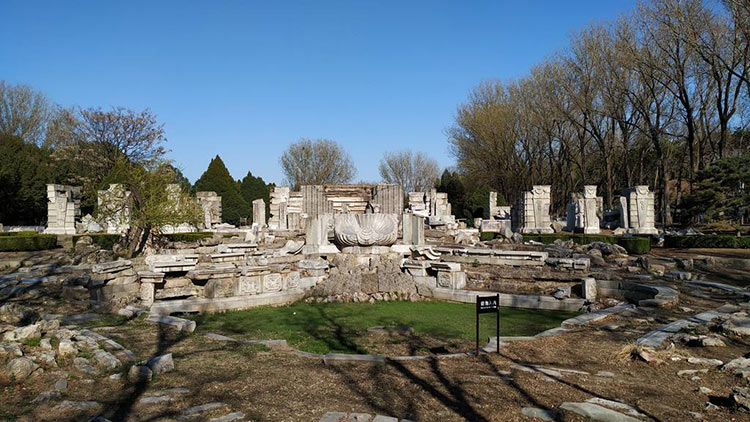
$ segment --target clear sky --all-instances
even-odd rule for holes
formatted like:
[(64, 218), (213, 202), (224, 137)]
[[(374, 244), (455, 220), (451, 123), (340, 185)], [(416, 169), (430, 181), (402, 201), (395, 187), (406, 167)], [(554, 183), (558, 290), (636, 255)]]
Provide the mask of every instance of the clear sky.
[(567, 46), (569, 33), (597, 20), (609, 20), (634, 7), (634, 0), (398, 1), (105, 1), (66, 1), (0, 0), (0, 80), (31, 85), (62, 105), (150, 108), (165, 125), (171, 157), (192, 182), (200, 176), (214, 155), (219, 154), (235, 178), (242, 178), (249, 170), (269, 181), (283, 182), (278, 158), (290, 143), (302, 137), (334, 139), (349, 151), (357, 168), (356, 181), (379, 181), (377, 165), (383, 153), (407, 148), (428, 153), (444, 167), (453, 165), (444, 129), (451, 126), (457, 105), (465, 100), (471, 88), (486, 79), (514, 79), (525, 75), (531, 66), (553, 52)]

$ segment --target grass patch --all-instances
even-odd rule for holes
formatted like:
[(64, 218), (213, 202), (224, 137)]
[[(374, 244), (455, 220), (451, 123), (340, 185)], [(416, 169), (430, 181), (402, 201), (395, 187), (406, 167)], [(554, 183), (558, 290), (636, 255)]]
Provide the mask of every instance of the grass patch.
[(30, 347), (39, 347), (41, 343), (41, 338), (39, 337), (32, 337), (34, 338), (29, 338), (23, 341), (23, 345)]
[(678, 248), (682, 249), (689, 248), (750, 248), (750, 236), (737, 237), (736, 235), (669, 235), (665, 237), (664, 246), (668, 248)]
[[(198, 324), (199, 330), (206, 332), (217, 332), (249, 339), (284, 339), (301, 350), (316, 353), (340, 352), (345, 353), (367, 353), (358, 343), (358, 339), (366, 334), (367, 328), (378, 326), (390, 327), (405, 326), (412, 327), (417, 335), (424, 335), (445, 341), (458, 340), (473, 341), (475, 334), (475, 305), (432, 301), (422, 302), (378, 302), (374, 304), (346, 304), (340, 303), (318, 304), (299, 303), (282, 307), (262, 307), (220, 314), (199, 315), (192, 317)], [(501, 336), (517, 336), (532, 335), (550, 328), (558, 327), (562, 321), (577, 313), (513, 308), (501, 308)], [(480, 319), (480, 340), (484, 343), (489, 336), (495, 336), (495, 314), (483, 314)]]

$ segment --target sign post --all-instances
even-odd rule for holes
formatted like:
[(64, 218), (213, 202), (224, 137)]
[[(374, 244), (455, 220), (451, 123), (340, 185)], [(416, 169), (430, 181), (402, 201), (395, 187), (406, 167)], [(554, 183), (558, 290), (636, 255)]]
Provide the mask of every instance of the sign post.
[(499, 293), (494, 296), (477, 296), (476, 299), (476, 355), (479, 355), (479, 319), (480, 314), (489, 313), (496, 313), (496, 333), (497, 339), (496, 344), (497, 348), (497, 352), (499, 355), (500, 343), (500, 318)]

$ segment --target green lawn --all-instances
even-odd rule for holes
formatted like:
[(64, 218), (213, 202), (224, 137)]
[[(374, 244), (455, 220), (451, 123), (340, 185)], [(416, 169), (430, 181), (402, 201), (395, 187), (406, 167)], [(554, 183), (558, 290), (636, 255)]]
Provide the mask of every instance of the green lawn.
[[(198, 315), (192, 318), (198, 323), (198, 329), (204, 332), (216, 332), (247, 339), (284, 339), (301, 350), (317, 353), (339, 352), (348, 353), (366, 353), (357, 343), (357, 339), (366, 333), (367, 328), (378, 326), (390, 327), (409, 326), (419, 335), (424, 335), (443, 340), (473, 340), (475, 336), (475, 305), (431, 301), (427, 302), (378, 302), (374, 304), (350, 303), (309, 304), (300, 302), (289, 306), (279, 307), (262, 307), (220, 314)], [(532, 335), (550, 328), (558, 327), (562, 321), (576, 315), (576, 313), (541, 310), (531, 310), (512, 308), (501, 308), (501, 336), (519, 336)], [(483, 314), (481, 318), (480, 329), (481, 342), (495, 335), (495, 314)]]

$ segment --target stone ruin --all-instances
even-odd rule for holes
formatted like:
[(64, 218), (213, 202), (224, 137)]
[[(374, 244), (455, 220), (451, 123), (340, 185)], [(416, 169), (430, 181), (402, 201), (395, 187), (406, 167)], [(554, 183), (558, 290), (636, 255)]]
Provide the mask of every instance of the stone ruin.
[(584, 193), (572, 193), (570, 201), (567, 206), (567, 231), (588, 234), (596, 234), (600, 233), (600, 224), (599, 220), (602, 198), (596, 196), (597, 185), (584, 185)]
[(266, 227), (266, 212), (265, 201), (262, 199), (257, 199), (252, 202), (253, 219), (252, 223), (258, 227), (262, 228)]
[(100, 215), (101, 225), (108, 234), (124, 234), (130, 229), (130, 191), (125, 190), (124, 184), (110, 184), (108, 189), (98, 191), (97, 200), (98, 211)]
[(203, 211), (204, 216), (203, 227), (205, 229), (210, 229), (217, 225), (222, 223), (222, 219), (221, 215), (222, 209), (221, 200), (221, 196), (218, 196), (216, 192), (210, 191), (196, 192), (197, 200)]
[(79, 187), (55, 184), (47, 184), (48, 214), (48, 218), (47, 227), (44, 232), (48, 234), (71, 235), (76, 234), (76, 221), (80, 219), (81, 215), (80, 207), (81, 195), (81, 188)]
[(650, 191), (648, 185), (640, 185), (625, 190), (619, 200), (620, 210), (620, 227), (628, 233), (637, 234), (658, 234), (658, 230), (655, 227), (655, 206), (654, 193)]
[(479, 219), (479, 222), (475, 221), (475, 227), (479, 227), (481, 232), (488, 232), (501, 233), (511, 229), (512, 224), (511, 219), (511, 206), (501, 206), (497, 205), (497, 192), (493, 191), (489, 193), (488, 214), (488, 219)]
[(375, 185), (302, 185), (299, 192), (292, 192), (289, 187), (275, 187), (271, 194), (270, 217), (268, 221), (269, 228), (275, 230), (298, 230), (303, 229), (307, 219), (323, 214), (340, 214), (344, 213), (363, 214), (368, 210), (385, 214), (396, 214), (400, 218), (403, 208), (403, 191), (400, 186), (388, 184), (379, 184)]
[(514, 232), (529, 233), (553, 233), (549, 212), (551, 200), (551, 185), (534, 185), (531, 191), (524, 192), (518, 204), (512, 208), (512, 228)]
[(408, 195), (408, 201), (409, 209), (413, 214), (421, 216), (425, 218), (430, 226), (447, 226), (452, 229), (456, 225), (456, 221), (455, 217), (452, 213), (451, 205), (448, 199), (448, 193), (437, 192), (435, 188), (427, 192), (410, 192)]

